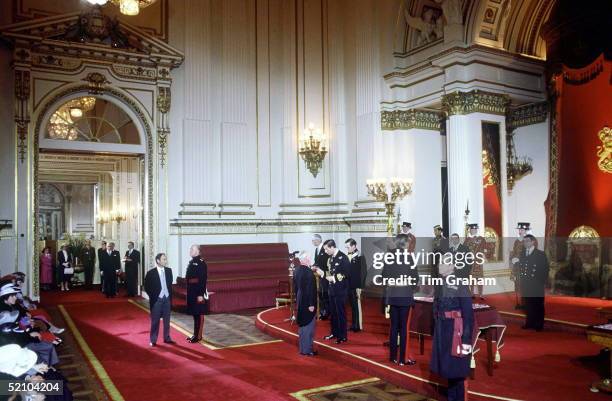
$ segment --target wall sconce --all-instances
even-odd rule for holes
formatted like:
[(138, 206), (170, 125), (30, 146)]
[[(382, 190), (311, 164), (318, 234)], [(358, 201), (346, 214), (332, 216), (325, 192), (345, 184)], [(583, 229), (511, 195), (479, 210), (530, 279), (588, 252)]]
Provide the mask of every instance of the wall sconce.
[(310, 171), (315, 179), (322, 167), (323, 161), (327, 153), (327, 149), (325, 145), (325, 138), (323, 133), (319, 130), (314, 128), (312, 122), (304, 132), (304, 136), (301, 141), (299, 152), (299, 154), (304, 161), (308, 170)]
[(119, 224), (127, 219), (127, 214), (125, 210), (123, 209), (114, 209), (110, 211), (109, 216), (111, 221), (115, 221), (118, 225)]
[(387, 182), (387, 179), (368, 179), (366, 184), (369, 195), (375, 198), (379, 202), (384, 202), (386, 211), (387, 221), (387, 232), (390, 237), (393, 233), (393, 220), (396, 202), (400, 201), (412, 192), (412, 180), (393, 178)]
[(108, 223), (111, 221), (110, 218), (109, 213), (105, 211), (99, 211), (98, 214), (96, 221), (98, 224), (103, 225)]

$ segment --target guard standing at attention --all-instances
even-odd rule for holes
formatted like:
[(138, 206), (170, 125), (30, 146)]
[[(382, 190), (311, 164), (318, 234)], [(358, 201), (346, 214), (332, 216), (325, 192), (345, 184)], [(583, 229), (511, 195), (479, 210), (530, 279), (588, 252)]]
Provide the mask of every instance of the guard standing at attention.
[(193, 335), (185, 339), (191, 343), (195, 343), (202, 340), (202, 336), (204, 324), (204, 315), (206, 312), (206, 306), (205, 302), (208, 300), (207, 283), (207, 265), (201, 255), (200, 246), (195, 244), (190, 247), (190, 253), (191, 259), (187, 268), (186, 276), (187, 284), (187, 314), (193, 315), (194, 326)]

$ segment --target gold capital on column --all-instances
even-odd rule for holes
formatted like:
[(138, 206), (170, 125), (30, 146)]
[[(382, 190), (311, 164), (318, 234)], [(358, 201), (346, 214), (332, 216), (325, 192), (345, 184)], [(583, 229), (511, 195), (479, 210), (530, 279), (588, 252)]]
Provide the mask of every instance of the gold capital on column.
[(505, 115), (506, 110), (510, 103), (510, 99), (508, 95), (482, 91), (480, 90), (475, 90), (468, 92), (459, 92), (459, 91), (442, 96), (442, 110), (448, 115), (462, 115), (480, 112), (481, 113)]

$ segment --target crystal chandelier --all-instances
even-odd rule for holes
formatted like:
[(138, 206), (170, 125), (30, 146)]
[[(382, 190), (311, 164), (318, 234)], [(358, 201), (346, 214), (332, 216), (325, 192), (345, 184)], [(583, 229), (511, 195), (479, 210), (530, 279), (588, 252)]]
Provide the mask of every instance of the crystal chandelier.
[[(121, 13), (125, 15), (132, 16), (138, 15), (141, 9), (149, 6), (158, 0), (110, 0), (110, 2), (116, 6), (118, 6)], [(87, 0), (87, 2), (93, 5), (101, 6), (106, 4), (109, 0)]]
[(70, 115), (69, 109), (62, 107), (55, 112), (50, 118), (48, 126), (48, 130), (49, 138), (53, 139), (72, 140), (77, 139), (78, 135), (76, 130), (74, 127), (74, 123)]
[(306, 131), (299, 150), (299, 154), (306, 164), (306, 166), (313, 176), (315, 178), (322, 167), (323, 161), (327, 153), (327, 149), (325, 145), (325, 140), (324, 136), (320, 130), (315, 130), (314, 125), (310, 124)]
[(96, 99), (93, 97), (83, 97), (77, 98), (69, 101), (62, 107), (68, 109), (72, 118), (78, 118), (82, 117), (85, 112), (89, 112), (95, 107)]
[(513, 139), (514, 133), (509, 133), (507, 136), (507, 182), (508, 190), (512, 191), (516, 182), (533, 171), (532, 162), (531, 158), (525, 157), (519, 158), (516, 154), (515, 144)]

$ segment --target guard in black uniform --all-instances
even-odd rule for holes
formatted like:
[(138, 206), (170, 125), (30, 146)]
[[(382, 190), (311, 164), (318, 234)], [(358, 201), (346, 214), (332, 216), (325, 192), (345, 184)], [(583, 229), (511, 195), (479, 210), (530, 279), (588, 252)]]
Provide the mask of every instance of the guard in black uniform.
[[(389, 264), (385, 264), (382, 270), (382, 274), (383, 278), (397, 280), (405, 276), (409, 277), (413, 280), (413, 284), (408, 282), (403, 285), (390, 285), (385, 287), (385, 303), (391, 322), (389, 334), (389, 348), (390, 352), (389, 360), (401, 366), (408, 365), (413, 365), (417, 362), (410, 356), (408, 328), (410, 324), (409, 319), (411, 309), (414, 305), (414, 291), (418, 282), (418, 273), (415, 267), (413, 257), (409, 256), (409, 264), (398, 264), (396, 260)], [(395, 240), (395, 249), (389, 251), (394, 253), (396, 249), (403, 250), (407, 248), (408, 237), (403, 234), (398, 234)], [(406, 354), (407, 348), (409, 357), (406, 359)], [(398, 336), (399, 338), (399, 349), (398, 346)]]
[(350, 263), (349, 280), (349, 292), (348, 296), (351, 307), (352, 316), (351, 325), (351, 331), (358, 332), (363, 329), (361, 298), (361, 292), (365, 285), (365, 282), (367, 270), (365, 259), (360, 255), (355, 239), (349, 238), (345, 243), (347, 250)]
[(526, 322), (522, 329), (532, 329), (539, 331), (543, 330), (545, 311), (544, 305), (545, 297), (545, 287), (549, 272), (549, 265), (547, 257), (545, 253), (536, 247), (536, 239), (532, 234), (526, 234), (523, 239), (524, 249), (519, 261), (520, 286), (522, 293), (524, 306), (526, 314)]
[(442, 254), (448, 250), (448, 242), (447, 238), (443, 234), (443, 230), (442, 226), (438, 224), (433, 227), (434, 237), (432, 243), (432, 251), (435, 256), (431, 266), (432, 270), (432, 277), (437, 277), (438, 275), (437, 271), (439, 262)]
[(462, 278), (469, 278), (471, 271), (471, 264), (466, 262), (466, 256), (470, 251), (466, 245), (462, 244), (459, 235), (456, 233), (452, 233), (450, 237), (448, 251), (453, 255), (453, 259), (456, 263), (455, 264), (455, 276)]
[(199, 244), (190, 246), (190, 255), (192, 258), (189, 263), (186, 274), (187, 286), (187, 314), (193, 315), (194, 325), (193, 336), (187, 338), (186, 340), (192, 343), (198, 342), (202, 340), (202, 336), (204, 323), (204, 315), (206, 312), (206, 307), (205, 303), (208, 299), (207, 284), (207, 265), (201, 255)]
[[(436, 294), (433, 305), (434, 321), (434, 329), (430, 370), (439, 376), (448, 380), (448, 401), (465, 401), (465, 396), (464, 380), (470, 373), (470, 362), (472, 350), (472, 340), (474, 320), (472, 305), (471, 294), (467, 286), (463, 285), (453, 286), (447, 284), (445, 279), (445, 284), (436, 288)], [(453, 272), (454, 266), (442, 263), (439, 266), (439, 273), (441, 277), (446, 277)]]
[(335, 338), (336, 345), (347, 341), (347, 325), (345, 309), (345, 305), (348, 293), (349, 285), (348, 277), (350, 269), (350, 263), (348, 258), (345, 254), (338, 250), (335, 241), (330, 239), (324, 242), (324, 248), (326, 253), (329, 257), (328, 262), (328, 271), (324, 273), (321, 269), (317, 269), (317, 273), (329, 283), (329, 294), (330, 316), (332, 331), (330, 335), (323, 337), (328, 340)]
[[(313, 265), (325, 272), (329, 271), (327, 262), (329, 257), (325, 252), (322, 241), (322, 237), (318, 234), (313, 234), (312, 243), (315, 247), (314, 256), (314, 261)], [(318, 294), (319, 306), (319, 320), (325, 320), (328, 318), (330, 309), (329, 302), (329, 292), (328, 294), (329, 283), (325, 280), (321, 280), (319, 284)]]

